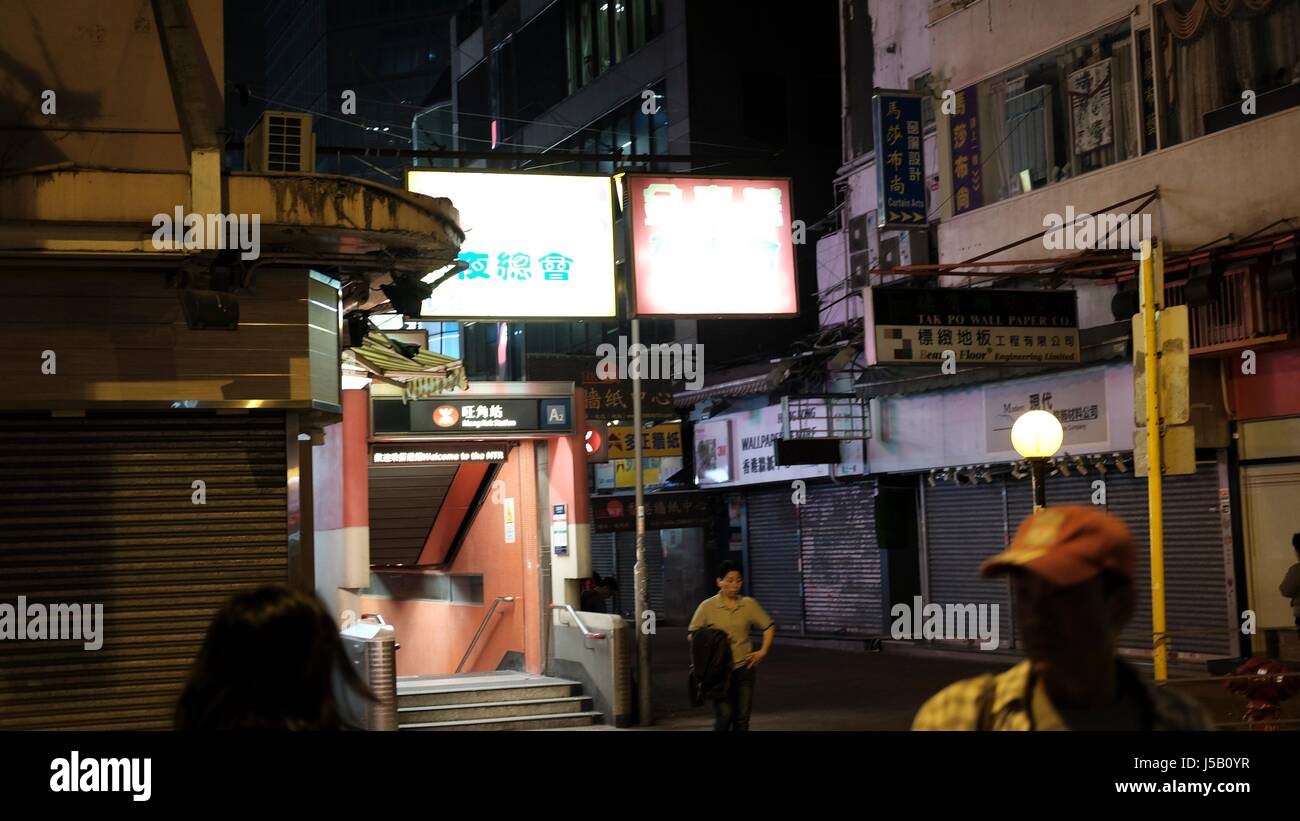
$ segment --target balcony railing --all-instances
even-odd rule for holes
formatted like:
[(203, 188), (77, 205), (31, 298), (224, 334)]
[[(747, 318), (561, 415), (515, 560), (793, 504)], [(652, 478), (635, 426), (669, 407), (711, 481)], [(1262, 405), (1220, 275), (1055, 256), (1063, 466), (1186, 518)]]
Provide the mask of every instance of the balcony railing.
[[(1268, 269), (1267, 258), (1227, 268), (1223, 275), (1216, 298), (1206, 304), (1189, 308), (1190, 354), (1215, 354), (1260, 345), (1300, 338), (1300, 303), (1295, 292), (1271, 294), (1264, 288), (1264, 278)], [(1185, 290), (1187, 282), (1185, 273), (1178, 273), (1179, 280), (1165, 282), (1165, 305), (1172, 306), (1187, 304)]]

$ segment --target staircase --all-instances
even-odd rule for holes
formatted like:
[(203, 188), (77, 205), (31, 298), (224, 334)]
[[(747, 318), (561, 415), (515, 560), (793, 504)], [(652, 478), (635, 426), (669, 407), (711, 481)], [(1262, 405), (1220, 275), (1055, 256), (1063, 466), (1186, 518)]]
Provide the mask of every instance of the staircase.
[(592, 710), (592, 700), (585, 696), (579, 683), (569, 680), (509, 671), (436, 676), (410, 676), (397, 678), (398, 721), (400, 731), (468, 730), (525, 730), (566, 728), (601, 724), (601, 714)]

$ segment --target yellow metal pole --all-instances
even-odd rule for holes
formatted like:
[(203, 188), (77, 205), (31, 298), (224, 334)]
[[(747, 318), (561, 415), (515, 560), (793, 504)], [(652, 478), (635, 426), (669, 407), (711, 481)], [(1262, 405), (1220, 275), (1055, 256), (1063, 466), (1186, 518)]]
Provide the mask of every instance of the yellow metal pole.
[(1151, 587), (1154, 669), (1156, 681), (1165, 681), (1167, 677), (1166, 619), (1164, 577), (1163, 534), (1161, 426), (1159, 395), (1160, 374), (1158, 358), (1157, 309), (1163, 304), (1163, 255), (1160, 243), (1147, 240), (1142, 244), (1142, 307), (1144, 322), (1145, 354), (1145, 394), (1147, 441)]

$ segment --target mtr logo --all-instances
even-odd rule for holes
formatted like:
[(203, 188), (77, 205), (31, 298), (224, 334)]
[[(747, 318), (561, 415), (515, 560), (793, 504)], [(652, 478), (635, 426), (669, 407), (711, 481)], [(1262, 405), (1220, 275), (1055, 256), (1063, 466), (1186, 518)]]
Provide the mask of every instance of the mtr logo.
[(460, 418), (458, 410), (453, 405), (441, 405), (436, 408), (433, 413), (433, 422), (438, 426), (442, 428), (449, 428), (457, 424)]

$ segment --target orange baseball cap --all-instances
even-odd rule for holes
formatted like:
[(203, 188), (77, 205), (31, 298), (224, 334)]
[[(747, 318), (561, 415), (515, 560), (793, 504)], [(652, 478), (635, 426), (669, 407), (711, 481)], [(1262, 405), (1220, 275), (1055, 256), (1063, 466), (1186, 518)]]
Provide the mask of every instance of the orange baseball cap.
[(1062, 506), (1049, 508), (1025, 518), (1007, 550), (985, 561), (980, 567), (980, 575), (991, 576), (1019, 566), (1059, 586), (1068, 586), (1084, 582), (1108, 570), (1130, 579), (1134, 577), (1135, 549), (1129, 529), (1119, 518), (1089, 506)]

